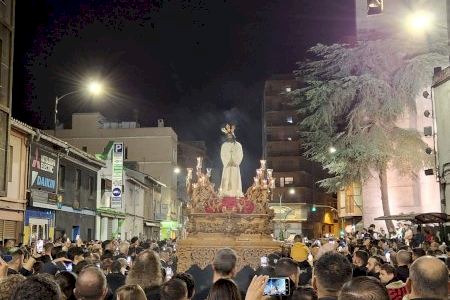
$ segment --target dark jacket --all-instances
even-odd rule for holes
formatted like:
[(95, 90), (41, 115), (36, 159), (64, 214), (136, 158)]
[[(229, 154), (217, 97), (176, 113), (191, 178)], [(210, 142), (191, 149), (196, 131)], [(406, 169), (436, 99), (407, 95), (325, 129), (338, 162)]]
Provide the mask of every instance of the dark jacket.
[(353, 277), (367, 276), (367, 268), (365, 267), (358, 267), (354, 266), (353, 271)]
[(122, 286), (125, 285), (126, 276), (121, 273), (111, 273), (106, 276), (108, 286), (113, 294), (114, 294), (117, 289)]
[(160, 287), (146, 287), (148, 288), (144, 288), (144, 291), (148, 300), (160, 300)]
[(406, 281), (409, 276), (409, 270), (408, 266), (398, 266), (396, 270), (396, 275), (398, 279), (404, 281), (402, 282), (406, 282)]

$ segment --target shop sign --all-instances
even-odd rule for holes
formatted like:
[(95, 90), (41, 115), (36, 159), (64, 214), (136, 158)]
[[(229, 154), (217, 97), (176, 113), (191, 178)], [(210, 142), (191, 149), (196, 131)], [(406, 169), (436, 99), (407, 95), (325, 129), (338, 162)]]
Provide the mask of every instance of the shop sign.
[(124, 143), (114, 143), (113, 147), (112, 160), (112, 189), (111, 204), (111, 208), (122, 208), (122, 199), (123, 177), (123, 157)]
[(31, 149), (30, 166), (30, 170), (31, 174), (30, 179), (30, 185), (31, 189), (41, 190), (53, 193), (56, 193), (56, 185), (57, 169), (56, 165), (57, 161), (57, 155), (45, 149), (39, 144), (32, 143), (30, 149)]

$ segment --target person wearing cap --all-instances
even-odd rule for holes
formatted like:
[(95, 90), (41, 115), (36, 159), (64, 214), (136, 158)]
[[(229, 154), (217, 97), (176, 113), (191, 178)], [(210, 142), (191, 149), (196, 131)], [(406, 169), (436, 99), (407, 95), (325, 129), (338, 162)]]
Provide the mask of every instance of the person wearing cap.
[(309, 250), (307, 246), (303, 243), (303, 239), (301, 235), (296, 235), (294, 238), (294, 243), (291, 249), (290, 257), (296, 262), (300, 270), (299, 281), (299, 285), (305, 285), (309, 283), (312, 278), (312, 268), (308, 260)]

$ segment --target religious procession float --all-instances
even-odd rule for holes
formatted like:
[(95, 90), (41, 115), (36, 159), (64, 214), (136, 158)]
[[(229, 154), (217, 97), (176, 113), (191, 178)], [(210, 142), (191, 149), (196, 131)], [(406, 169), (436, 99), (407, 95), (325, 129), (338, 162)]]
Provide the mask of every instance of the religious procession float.
[(194, 265), (204, 268), (211, 263), (217, 250), (226, 247), (234, 249), (238, 253), (237, 271), (248, 265), (255, 269), (260, 265), (260, 258), (276, 251), (280, 250), (280, 243), (272, 240), (274, 211), (269, 208), (270, 195), (275, 185), (275, 180), (272, 176), (272, 170), (266, 168), (266, 162), (261, 159), (261, 166), (256, 171), (252, 186), (243, 194), (240, 172), (240, 165), (243, 159), (242, 145), (236, 140), (234, 132), (235, 126), (227, 125), (222, 130), (226, 136), (226, 140), (221, 147), (221, 160), (223, 164), (221, 183), (217, 192), (211, 180), (211, 169), (207, 169), (204, 173), (202, 158), (197, 158), (196, 168), (187, 168), (186, 186), (190, 201), (188, 208), (187, 238), (178, 242), (177, 254), (178, 258), (178, 270), (182, 272)]

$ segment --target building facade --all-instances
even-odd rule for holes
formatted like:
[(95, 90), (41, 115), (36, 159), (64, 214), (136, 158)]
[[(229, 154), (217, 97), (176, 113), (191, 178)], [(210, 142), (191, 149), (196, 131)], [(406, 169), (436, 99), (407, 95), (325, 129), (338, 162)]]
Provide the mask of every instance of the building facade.
[(6, 197), (0, 197), (0, 241), (9, 240), (14, 240), (16, 244), (23, 241), (23, 224), (27, 200), (28, 156), (28, 133), (21, 131), (15, 124), (15, 122), (12, 118), (9, 142), (9, 158), (7, 168), (7, 193)]
[(100, 168), (105, 165), (93, 156), (88, 154), (65, 142), (18, 121), (13, 121), (14, 127), (27, 135), (27, 145), (29, 156), (24, 160), (27, 165), (27, 205), (24, 219), (23, 236), (23, 242), (28, 244), (37, 239), (51, 240), (61, 238), (68, 238), (74, 241), (77, 236), (87, 241), (94, 238), (95, 230), (95, 213), (97, 197), (97, 178)]
[(449, 99), (450, 91), (450, 67), (445, 68), (447, 69), (441, 70), (437, 69), (433, 79), (433, 98), (434, 108), (432, 113), (435, 120), (435, 129), (437, 133), (436, 137), (437, 163), (437, 174), (440, 186), (440, 195), (442, 211), (450, 215), (450, 134), (450, 120), (448, 117), (450, 113), (450, 103)]
[[(402, 1), (381, 1), (355, 0), (355, 13), (357, 40), (363, 40), (381, 38), (396, 35), (407, 36), (413, 42), (417, 39), (426, 39), (429, 43), (433, 43), (441, 31), (445, 35), (447, 31), (447, 11), (446, 0), (432, 0), (424, 1), (414, 0), (406, 2)], [(412, 176), (401, 176), (396, 169), (388, 169), (388, 193), (391, 215), (414, 213), (437, 212), (441, 211), (439, 192), (439, 186), (433, 173), (425, 172), (426, 169), (434, 169), (430, 164)], [(396, 124), (400, 127), (416, 130), (422, 134), (423, 140), (432, 150), (434, 147), (433, 134), (426, 133), (426, 128), (433, 128), (433, 118), (425, 114), (426, 111), (432, 111), (432, 101), (428, 98), (424, 98), (422, 91), (430, 91), (432, 73), (430, 75), (430, 81), (417, 96), (415, 102), (417, 108), (413, 111), (406, 111)], [(363, 227), (373, 223), (385, 227), (384, 221), (374, 221), (374, 218), (383, 216), (379, 178), (377, 173), (373, 172), (373, 176), (361, 185)], [(424, 12), (432, 16), (432, 24), (429, 32), (422, 32), (418, 29), (414, 30), (410, 19), (419, 12)], [(345, 199), (345, 193), (340, 195)], [(339, 203), (347, 202), (344, 200)]]
[(0, 2), (0, 87), (0, 196), (5, 197), (7, 196), (8, 179), (8, 161), (9, 139), (12, 97), (13, 62), (14, 37), (15, 15), (15, 0), (6, 0)]
[[(150, 127), (142, 128), (135, 122), (108, 122), (105, 117), (98, 113), (78, 113), (72, 115), (72, 125), (70, 129), (56, 129), (56, 136), (78, 147), (91, 154), (102, 153), (110, 140), (124, 143), (124, 163), (134, 162), (136, 169), (141, 172), (149, 175), (164, 184), (161, 193), (162, 200), (161, 207), (161, 214), (157, 214), (158, 221), (162, 221), (162, 231), (167, 224), (170, 237), (176, 236), (180, 229), (181, 207), (181, 202), (177, 200), (177, 177), (173, 170), (177, 165), (177, 149), (178, 137), (171, 127), (164, 127), (164, 122), (160, 119), (157, 127)], [(48, 132), (52, 134), (53, 130)]]
[(273, 192), (272, 207), (275, 211), (275, 236), (280, 238), (280, 230), (284, 238), (291, 234), (302, 233), (309, 237), (317, 237), (329, 234), (336, 234), (338, 230), (335, 211), (336, 205), (336, 198), (331, 195), (326, 194), (318, 188), (316, 182), (325, 177), (326, 173), (319, 165), (308, 160), (304, 157), (298, 124), (301, 118), (296, 112), (295, 107), (291, 105), (286, 93), (300, 87), (300, 83), (291, 75), (277, 75), (266, 81), (264, 91), (263, 114), (263, 150), (268, 168), (273, 169), (273, 175), (277, 180), (276, 187)]

